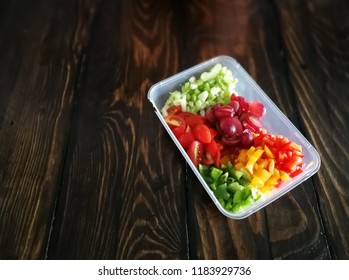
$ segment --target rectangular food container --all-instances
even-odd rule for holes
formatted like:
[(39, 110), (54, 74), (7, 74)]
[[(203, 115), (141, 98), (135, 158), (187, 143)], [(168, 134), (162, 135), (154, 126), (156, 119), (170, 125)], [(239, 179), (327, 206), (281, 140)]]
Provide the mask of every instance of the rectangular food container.
[[(274, 201), (316, 173), (320, 167), (320, 158), (316, 150), (264, 92), (243, 68), (235, 59), (227, 56), (218, 56), (170, 77), (152, 86), (148, 93), (148, 98), (153, 105), (156, 114), (193, 171), (221, 213), (230, 218), (235, 219), (243, 219)], [(262, 102), (266, 109), (266, 115), (262, 118), (263, 126), (269, 133), (286, 137), (290, 140), (302, 146), (304, 156), (303, 161), (305, 165), (301, 174), (285, 182), (279, 187), (272, 190), (263, 197), (249, 207), (245, 208), (243, 212), (231, 213), (223, 208), (183, 148), (174, 135), (161, 114), (161, 110), (172, 91), (179, 90), (181, 85), (188, 81), (190, 77), (194, 76), (197, 78), (204, 72), (209, 70), (218, 63), (232, 71), (234, 77), (238, 79), (235, 90), (240, 95), (244, 97), (248, 100), (256, 100)]]

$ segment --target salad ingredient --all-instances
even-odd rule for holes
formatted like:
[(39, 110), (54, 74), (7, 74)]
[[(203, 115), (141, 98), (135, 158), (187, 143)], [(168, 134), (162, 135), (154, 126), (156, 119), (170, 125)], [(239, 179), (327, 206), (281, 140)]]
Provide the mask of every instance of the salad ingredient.
[(197, 166), (201, 163), (203, 151), (203, 144), (198, 141), (194, 140), (189, 146), (187, 150), (187, 153), (189, 157), (194, 164), (196, 166)]
[(303, 172), (303, 159), (302, 147), (284, 137), (268, 134), (264, 128), (261, 119), (266, 113), (266, 108), (262, 103), (256, 100), (249, 101), (243, 97), (231, 92), (235, 85), (236, 81), (229, 70), (217, 63), (210, 71), (202, 74), (199, 79), (192, 77), (181, 87), (181, 91), (172, 92), (162, 111), (166, 122), (220, 203), (227, 211), (237, 212), (252, 204), (269, 191)]
[(210, 143), (212, 139), (211, 131), (210, 131), (209, 127), (204, 124), (200, 123), (201, 124), (197, 124), (193, 129), (193, 134), (197, 140), (204, 144)]
[(230, 70), (220, 64), (217, 64), (208, 71), (201, 74), (200, 78), (191, 77), (188, 82), (182, 85), (181, 89), (170, 93), (170, 95), (161, 111), (162, 115), (165, 116), (172, 113), (167, 110), (174, 106), (180, 106), (183, 112), (199, 113), (203, 113), (204, 110), (217, 103), (228, 104), (230, 101), (231, 92), (233, 92), (237, 81)]
[(230, 103), (226, 105), (218, 103), (209, 108), (205, 112), (205, 118), (207, 122), (215, 126), (220, 136), (222, 143), (228, 146), (238, 146), (241, 148), (249, 148), (253, 143), (253, 137), (252, 133), (259, 133), (262, 129), (262, 123), (260, 119), (265, 113), (265, 108), (263, 104), (257, 101), (253, 101), (249, 102), (243, 97), (232, 94)]
[(302, 147), (295, 143), (290, 141), (286, 138), (282, 136), (277, 136), (270, 134), (264, 133), (255, 136), (254, 142), (254, 146), (259, 146), (264, 148), (268, 157), (275, 159), (275, 168), (279, 169), (285, 172), (289, 175), (295, 176), (300, 173), (299, 169), (302, 169), (303, 165), (302, 158), (305, 156), (302, 152)]
[(232, 137), (235, 135), (241, 135), (242, 131), (242, 125), (240, 120), (236, 117), (225, 117), (219, 121), (218, 130), (223, 136), (228, 137)]
[(242, 148), (248, 148), (252, 146), (254, 142), (254, 137), (250, 130), (246, 129), (246, 131), (245, 129), (241, 135), (241, 144)]
[(302, 173), (302, 166), (301, 157), (303, 156), (300, 145), (290, 141), (286, 138), (269, 134), (261, 134), (255, 137), (255, 144), (248, 149), (242, 149), (239, 154), (235, 162), (235, 167), (239, 170), (247, 170), (252, 177), (251, 182), (251, 186), (259, 189), (263, 192), (267, 192), (274, 188), (279, 186), (283, 182), (288, 180)]
[(233, 212), (237, 212), (242, 210), (256, 201), (261, 197), (261, 193), (257, 190), (253, 189), (249, 186), (249, 182), (244, 173), (239, 171), (234, 168), (230, 161), (228, 162), (225, 168), (220, 168), (209, 166), (203, 165), (199, 165), (199, 171), (202, 176), (222, 206), (228, 211)]

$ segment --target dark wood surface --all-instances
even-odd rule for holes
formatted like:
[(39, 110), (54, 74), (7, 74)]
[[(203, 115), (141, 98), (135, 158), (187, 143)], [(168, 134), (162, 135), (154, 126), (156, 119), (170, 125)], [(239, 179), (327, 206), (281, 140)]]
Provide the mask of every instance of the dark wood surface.
[[(169, 0), (165, 1), (49, 0), (14, 0), (0, 2), (0, 259), (349, 259), (349, 198), (348, 161), (349, 23), (349, 2), (344, 0), (258, 0)], [(147, 97), (147, 92), (152, 84), (205, 60), (222, 54), (231, 56), (238, 60), (270, 97), (318, 150), (323, 162), (318, 173), (284, 196), (260, 211), (243, 220), (231, 220), (220, 214), (192, 172), (157, 118)]]

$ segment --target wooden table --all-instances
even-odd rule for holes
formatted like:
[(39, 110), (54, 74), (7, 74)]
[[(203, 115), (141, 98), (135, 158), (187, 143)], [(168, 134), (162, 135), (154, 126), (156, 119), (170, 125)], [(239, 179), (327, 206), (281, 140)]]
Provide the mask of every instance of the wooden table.
[[(348, 115), (349, 69), (349, 2), (344, 0), (281, 0), (277, 1), (257, 0), (170, 0), (166, 1), (46, 0), (0, 0), (0, 259), (349, 259), (349, 253)], [(270, 97), (318, 150), (323, 162), (319, 172), (286, 195), (248, 218), (241, 220), (231, 220), (220, 214), (192, 172), (157, 118), (147, 97), (148, 90), (154, 83), (207, 59), (223, 54), (234, 57), (251, 75)]]

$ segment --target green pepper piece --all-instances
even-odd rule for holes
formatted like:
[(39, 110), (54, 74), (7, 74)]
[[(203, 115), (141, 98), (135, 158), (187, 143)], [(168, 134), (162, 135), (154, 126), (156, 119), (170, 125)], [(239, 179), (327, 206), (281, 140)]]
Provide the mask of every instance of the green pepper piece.
[(223, 199), (223, 200), (227, 200), (230, 196), (230, 195), (227, 191), (227, 184), (225, 183), (223, 184), (222, 184), (218, 186), (217, 187), (215, 192), (214, 193), (218, 200)]
[(217, 168), (213, 167), (211, 170), (210, 174), (212, 179), (213, 179), (214, 182), (217, 182), (220, 176), (222, 175), (223, 171)]
[(228, 191), (233, 194), (234, 193), (240, 190), (240, 191), (245, 187), (241, 186), (238, 182), (233, 182), (227, 185), (227, 187)]

